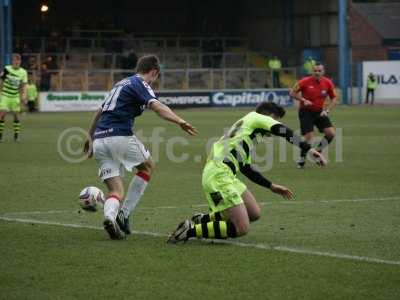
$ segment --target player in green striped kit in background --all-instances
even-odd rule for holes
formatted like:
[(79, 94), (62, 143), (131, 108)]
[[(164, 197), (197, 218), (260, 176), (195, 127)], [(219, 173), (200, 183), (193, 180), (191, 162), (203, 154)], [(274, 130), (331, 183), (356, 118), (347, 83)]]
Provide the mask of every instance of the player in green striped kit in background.
[(12, 59), (12, 65), (6, 65), (0, 75), (0, 88), (1, 92), (0, 99), (0, 142), (3, 142), (4, 120), (7, 112), (12, 112), (14, 117), (14, 122), (13, 126), (14, 130), (14, 141), (18, 141), (21, 127), (19, 117), (21, 109), (21, 100), (25, 105), (27, 101), (27, 71), (21, 67), (21, 56), (18, 54), (13, 54)]
[(168, 243), (175, 243), (193, 238), (206, 238), (219, 239), (234, 238), (245, 235), (249, 231), (250, 223), (257, 220), (260, 216), (261, 210), (255, 198), (246, 185), (236, 177), (239, 172), (253, 182), (270, 190), (286, 199), (292, 199), (293, 195), (288, 188), (271, 182), (255, 169), (252, 163), (251, 151), (262, 138), (272, 135), (283, 137), (289, 142), (299, 147), (303, 153), (309, 153), (320, 166), (327, 164), (324, 157), (298, 136), (294, 135), (293, 131), (278, 121), (285, 115), (285, 109), (273, 103), (263, 102), (258, 105), (255, 111), (249, 113), (235, 123), (225, 135), (214, 144), (203, 171), (202, 184), (208, 203), (210, 213), (194, 215), (191, 219), (187, 219), (180, 223), (175, 231), (169, 236)]

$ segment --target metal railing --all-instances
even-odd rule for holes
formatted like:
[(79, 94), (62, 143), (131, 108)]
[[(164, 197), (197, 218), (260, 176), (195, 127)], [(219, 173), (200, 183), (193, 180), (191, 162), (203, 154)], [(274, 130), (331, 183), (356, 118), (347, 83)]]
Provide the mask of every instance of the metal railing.
[[(279, 86), (273, 86), (273, 75), (271, 71), (267, 69), (253, 68), (225, 68), (221, 69), (162, 69), (159, 80), (154, 85), (155, 90), (185, 90), (230, 89), (276, 88)], [(55, 91), (98, 91), (109, 90), (115, 82), (132, 75), (129, 70), (115, 69), (72, 70), (64, 69), (49, 71), (47, 77), (45, 73), (33, 72), (33, 76), (42, 91), (50, 90)], [(286, 80), (281, 80), (280, 87), (290, 87), (297, 78), (296, 68), (284, 68), (281, 72), (281, 78), (286, 78)], [(289, 83), (288, 78), (291, 79)]]
[[(266, 63), (265, 58), (270, 57), (270, 53), (266, 52), (252, 52), (249, 51), (245, 52), (155, 52), (154, 54), (158, 55), (164, 68), (174, 69), (181, 68), (266, 68)], [(57, 68), (84, 69), (97, 69), (110, 68), (114, 69), (123, 68), (124, 62), (130, 59), (128, 53), (124, 54), (95, 52), (87, 53), (22, 53), (23, 65), (30, 70), (39, 69), (40, 65), (45, 62), (47, 57), (51, 56)], [(134, 53), (139, 57), (147, 53)]]
[(99, 37), (24, 37), (16, 36), (13, 40), (13, 44), (21, 47), (25, 44), (34, 52), (69, 52), (75, 48), (86, 49), (91, 52), (95, 51), (100, 48), (107, 49), (116, 49), (112, 51), (122, 51), (122, 49), (134, 49), (137, 51), (146, 51), (156, 49), (166, 51), (170, 50), (179, 51), (186, 51), (189, 49), (203, 49), (211, 42), (216, 41), (223, 51), (233, 47), (240, 47), (247, 48), (248, 43), (246, 38), (236, 37), (147, 37), (117, 37), (113, 38)]

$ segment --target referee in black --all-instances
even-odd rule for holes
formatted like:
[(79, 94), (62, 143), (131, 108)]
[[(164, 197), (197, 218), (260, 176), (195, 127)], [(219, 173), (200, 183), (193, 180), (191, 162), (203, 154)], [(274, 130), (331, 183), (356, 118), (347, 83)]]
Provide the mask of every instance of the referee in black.
[[(297, 82), (289, 94), (296, 100), (300, 102), (299, 113), (299, 117), (302, 135), (309, 144), (313, 143), (314, 133), (314, 127), (317, 127), (320, 132), (325, 134), (316, 149), (320, 152), (334, 139), (335, 134), (335, 130), (328, 116), (329, 112), (336, 104), (336, 96), (335, 87), (332, 81), (328, 78), (324, 76), (324, 66), (320, 63), (316, 63), (312, 69), (312, 75), (304, 78)], [(304, 168), (305, 164), (305, 153), (302, 153), (300, 159), (297, 164), (299, 168)], [(330, 100), (330, 103), (325, 103), (328, 96)]]

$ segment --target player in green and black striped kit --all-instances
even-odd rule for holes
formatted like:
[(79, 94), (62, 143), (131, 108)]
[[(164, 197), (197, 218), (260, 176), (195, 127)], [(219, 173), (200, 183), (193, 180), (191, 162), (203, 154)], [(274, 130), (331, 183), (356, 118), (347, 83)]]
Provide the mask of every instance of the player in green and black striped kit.
[(245, 184), (237, 178), (238, 171), (255, 183), (271, 190), (287, 199), (292, 199), (293, 195), (288, 188), (271, 182), (267, 179), (252, 166), (251, 152), (254, 147), (263, 137), (273, 135), (283, 137), (289, 142), (299, 147), (303, 153), (310, 153), (317, 163), (323, 167), (326, 163), (324, 157), (307, 143), (301, 141), (299, 137), (294, 135), (292, 130), (277, 121), (285, 115), (285, 109), (273, 103), (263, 102), (257, 106), (256, 111), (249, 113), (235, 123), (228, 132), (215, 143), (203, 171), (202, 186), (207, 198), (210, 212), (209, 214), (197, 214), (179, 224), (177, 229), (170, 236), (168, 242), (176, 243), (180, 241), (185, 241), (191, 238), (207, 238), (222, 239), (239, 237), (246, 234), (249, 229), (250, 222), (257, 220), (260, 216), (260, 208), (256, 200)]
[(1, 92), (0, 97), (0, 143), (3, 139), (4, 123), (5, 116), (7, 112), (12, 112), (14, 116), (14, 140), (18, 141), (20, 129), (20, 123), (19, 116), (21, 109), (21, 101), (26, 104), (27, 94), (26, 90), (27, 82), (27, 71), (20, 66), (21, 62), (21, 56), (18, 54), (13, 54), (12, 59), (12, 65), (7, 65), (1, 73), (0, 76), (0, 88)]

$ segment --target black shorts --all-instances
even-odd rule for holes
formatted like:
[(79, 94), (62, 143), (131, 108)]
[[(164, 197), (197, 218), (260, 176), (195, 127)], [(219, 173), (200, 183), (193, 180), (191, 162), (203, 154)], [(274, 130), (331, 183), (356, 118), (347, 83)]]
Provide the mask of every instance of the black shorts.
[(302, 109), (300, 109), (299, 112), (299, 117), (301, 130), (301, 134), (303, 135), (307, 133), (311, 132), (314, 130), (314, 126), (316, 126), (321, 133), (326, 128), (333, 127), (333, 126), (328, 116), (320, 116), (320, 112), (314, 112)]

